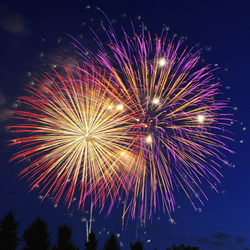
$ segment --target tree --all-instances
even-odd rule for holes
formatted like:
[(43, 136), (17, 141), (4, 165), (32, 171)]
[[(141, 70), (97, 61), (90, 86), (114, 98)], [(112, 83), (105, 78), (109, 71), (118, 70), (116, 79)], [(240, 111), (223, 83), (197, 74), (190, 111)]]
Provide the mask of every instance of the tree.
[(17, 231), (19, 227), (20, 222), (19, 221), (15, 221), (15, 215), (11, 209), (3, 218), (0, 222), (0, 249), (5, 250), (13, 250), (17, 247), (20, 240), (17, 236)]
[(48, 231), (48, 223), (47, 223), (39, 217), (32, 221), (32, 222), (25, 231), (23, 235), (23, 239), (25, 243), (25, 245), (23, 248), (23, 250), (46, 250), (50, 249), (50, 242), (51, 244), (50, 234)]
[(97, 243), (98, 245), (98, 239), (97, 241), (96, 236), (94, 232), (91, 232), (90, 234), (89, 232), (88, 239), (85, 243), (85, 250), (97, 250), (98, 248)]
[(186, 248), (184, 244), (179, 245), (181, 246), (176, 246), (174, 243), (171, 248), (168, 248), (167, 246), (166, 250), (199, 250), (199, 248), (197, 247), (192, 247), (188, 246)]
[(166, 248), (166, 250), (185, 250), (185, 246), (186, 245), (182, 244), (178, 246), (177, 247), (174, 243), (171, 248)]
[(197, 247), (192, 247), (188, 246), (184, 249), (187, 250), (199, 250), (199, 248)]
[(131, 250), (144, 250), (143, 243), (141, 241), (137, 240), (134, 244), (130, 243), (130, 246)]
[(73, 231), (70, 226), (64, 225), (60, 225), (58, 226), (57, 237), (57, 242), (55, 246), (54, 245), (53, 250), (79, 250), (79, 246), (78, 248), (73, 242), (72, 239)]
[(104, 250), (121, 250), (121, 248), (116, 236), (112, 233), (108, 239), (106, 241), (104, 245)]

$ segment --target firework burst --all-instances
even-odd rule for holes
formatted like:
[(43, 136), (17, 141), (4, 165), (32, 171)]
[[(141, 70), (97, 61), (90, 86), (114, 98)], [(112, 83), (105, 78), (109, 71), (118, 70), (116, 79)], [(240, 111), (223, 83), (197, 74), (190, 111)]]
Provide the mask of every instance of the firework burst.
[[(45, 196), (51, 192), (54, 196), (54, 201), (56, 205), (64, 193), (69, 207), (75, 195), (75, 190), (79, 188), (79, 207), (84, 208), (86, 198), (90, 196), (91, 206), (99, 204), (102, 210), (105, 203), (109, 203), (109, 213), (116, 201), (125, 198), (123, 216), (128, 213), (134, 218), (138, 208), (140, 218), (145, 221), (160, 204), (170, 214), (175, 208), (174, 191), (180, 186), (191, 200), (190, 194), (200, 192), (206, 197), (201, 188), (202, 180), (206, 180), (212, 186), (213, 179), (218, 181), (219, 169), (225, 158), (221, 151), (230, 151), (222, 141), (221, 127), (230, 124), (230, 116), (223, 113), (228, 104), (216, 97), (219, 93), (219, 83), (214, 81), (212, 71), (208, 66), (199, 68), (197, 65), (200, 58), (197, 52), (187, 48), (181, 50), (182, 42), (167, 39), (164, 34), (152, 40), (150, 33), (130, 37), (124, 31), (124, 41), (117, 40), (112, 26), (106, 31), (110, 44), (104, 47), (98, 38), (99, 51), (95, 54), (76, 43), (83, 58), (83, 65), (65, 69), (65, 77), (55, 71), (53, 75), (46, 74), (45, 80), (39, 83), (39, 88), (29, 87), (31, 97), (25, 96), (19, 99), (30, 107), (30, 111), (15, 111), (16, 117), (25, 122), (11, 128), (12, 133), (25, 133), (25, 136), (12, 140), (10, 146), (18, 142), (24, 148), (13, 156), (12, 160), (32, 158), (32, 163), (19, 174), (32, 180), (31, 189), (35, 188), (39, 183), (44, 183)], [(201, 203), (201, 198), (197, 196)]]

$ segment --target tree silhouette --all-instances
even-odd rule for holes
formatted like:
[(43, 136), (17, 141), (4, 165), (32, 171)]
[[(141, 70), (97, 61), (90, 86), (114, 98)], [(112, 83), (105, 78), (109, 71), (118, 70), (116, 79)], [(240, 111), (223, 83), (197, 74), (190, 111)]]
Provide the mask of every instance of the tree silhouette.
[(167, 246), (166, 250), (199, 250), (199, 248), (197, 247), (192, 247), (188, 246), (186, 248), (184, 244), (179, 245), (181, 246), (176, 246), (174, 243), (171, 248), (168, 248)]
[(188, 246), (184, 249), (187, 250), (199, 250), (199, 248), (197, 247), (192, 247)]
[(0, 249), (5, 250), (15, 250), (20, 240), (17, 236), (17, 231), (19, 227), (20, 222), (19, 221), (15, 221), (15, 215), (11, 209), (3, 218), (0, 222)]
[(112, 233), (108, 239), (106, 241), (104, 245), (104, 250), (121, 250), (121, 248), (116, 236)]
[(79, 250), (80, 248), (75, 245), (72, 240), (73, 231), (70, 226), (64, 225), (60, 225), (58, 226), (57, 235), (57, 241), (56, 245), (51, 249), (54, 250)]
[(185, 249), (185, 245), (183, 244), (179, 245), (181, 246), (176, 246), (174, 243), (171, 248), (168, 248), (167, 246), (166, 250), (184, 250)]
[(25, 243), (25, 245), (23, 248), (23, 250), (46, 250), (50, 249), (50, 242), (51, 244), (50, 234), (48, 231), (48, 223), (47, 223), (39, 217), (32, 221), (31, 223), (25, 231), (23, 235), (23, 239)]
[(144, 250), (143, 243), (141, 241), (137, 240), (134, 244), (130, 243), (130, 246), (131, 250)]
[(98, 249), (97, 245), (98, 243), (98, 239), (97, 241), (96, 236), (94, 232), (91, 232), (90, 234), (89, 232), (88, 239), (85, 243), (85, 250), (96, 250)]

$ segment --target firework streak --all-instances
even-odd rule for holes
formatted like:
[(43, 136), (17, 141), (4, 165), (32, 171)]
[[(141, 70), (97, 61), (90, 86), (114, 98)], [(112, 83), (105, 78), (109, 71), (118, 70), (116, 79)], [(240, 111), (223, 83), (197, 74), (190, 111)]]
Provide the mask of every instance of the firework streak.
[(199, 53), (187, 48), (181, 49), (182, 42), (168, 39), (163, 35), (151, 39), (151, 34), (142, 32), (140, 38), (135, 32), (131, 38), (125, 32), (123, 42), (117, 39), (112, 27), (105, 30), (110, 43), (104, 46), (98, 36), (96, 40), (100, 50), (95, 54), (83, 47), (76, 40), (75, 45), (83, 58), (81, 64), (70, 67), (64, 67), (64, 73), (45, 74), (45, 79), (35, 87), (27, 87), (30, 95), (20, 97), (20, 101), (30, 108), (26, 111), (14, 111), (14, 118), (19, 119), (21, 123), (11, 127), (10, 132), (24, 135), (10, 141), (10, 145), (19, 144), (23, 148), (10, 159), (23, 161), (31, 158), (31, 164), (20, 173), (21, 178), (27, 176), (31, 183), (31, 190), (41, 184), (45, 198), (48, 194), (53, 196), (56, 205), (64, 195), (68, 208), (77, 195), (78, 207), (83, 209), (87, 198), (91, 200), (91, 206), (103, 208), (107, 203), (109, 214), (116, 202), (123, 201), (124, 205), (123, 218), (127, 213), (134, 219), (137, 211), (141, 220), (145, 221), (160, 206), (170, 214), (175, 208), (174, 191), (181, 187), (193, 204), (192, 195), (199, 199), (206, 196), (200, 187), (204, 179), (215, 189), (213, 184), (221, 174), (218, 170), (225, 161), (222, 151), (230, 151), (223, 142), (222, 128), (230, 124), (231, 118), (226, 112), (227, 102), (218, 99), (219, 83), (215, 81), (210, 67), (198, 67)]

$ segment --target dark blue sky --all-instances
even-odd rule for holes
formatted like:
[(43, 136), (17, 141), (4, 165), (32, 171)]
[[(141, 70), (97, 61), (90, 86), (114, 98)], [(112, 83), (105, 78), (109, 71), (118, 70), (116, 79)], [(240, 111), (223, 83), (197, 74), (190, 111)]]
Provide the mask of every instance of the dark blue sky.
[[(201, 47), (211, 51), (204, 53), (203, 58), (209, 63), (218, 64), (221, 69), (216, 72), (216, 76), (220, 77), (223, 84), (222, 89), (226, 96), (231, 98), (231, 106), (235, 108), (235, 119), (239, 120), (231, 128), (235, 142), (228, 144), (237, 154), (227, 156), (232, 168), (223, 165), (221, 171), (224, 176), (218, 186), (218, 194), (205, 185), (203, 187), (209, 198), (203, 206), (198, 206), (200, 211), (194, 211), (190, 203), (183, 193), (176, 194), (177, 206), (176, 212), (172, 216), (176, 224), (170, 224), (168, 215), (160, 212), (155, 215), (152, 221), (148, 221), (145, 227), (138, 227), (136, 221), (130, 221), (126, 230), (122, 232), (120, 217), (120, 209), (114, 209), (110, 217), (106, 218), (104, 214), (100, 215), (94, 214), (93, 230), (99, 235), (101, 248), (103, 240), (107, 238), (107, 232), (119, 233), (121, 241), (124, 245), (124, 249), (129, 249), (129, 242), (135, 242), (136, 233), (143, 242), (146, 250), (157, 248), (164, 249), (173, 243), (178, 244), (183, 243), (193, 245), (205, 250), (246, 249), (250, 248), (250, 194), (249, 181), (250, 171), (249, 164), (250, 160), (249, 129), (250, 118), (249, 113), (250, 105), (249, 100), (250, 82), (249, 78), (250, 56), (250, 1), (244, 0), (209, 0), (141, 1), (71, 1), (67, 2), (59, 1), (42, 1), (38, 3), (34, 1), (7, 1), (0, 4), (0, 68), (1, 72), (0, 85), (0, 152), (1, 156), (0, 179), (0, 215), (4, 215), (12, 208), (21, 222), (20, 234), (34, 218), (40, 216), (48, 221), (54, 239), (57, 225), (63, 223), (69, 224), (75, 232), (74, 237), (77, 244), (83, 247), (86, 235), (84, 218), (88, 218), (88, 214), (79, 212), (74, 206), (68, 211), (62, 202), (58, 208), (54, 208), (49, 198), (40, 204), (39, 195), (39, 189), (28, 194), (28, 183), (24, 180), (19, 180), (16, 175), (29, 162), (19, 163), (7, 163), (12, 153), (19, 149), (17, 147), (7, 148), (6, 142), (10, 136), (6, 132), (5, 127), (11, 122), (6, 115), (6, 110), (15, 108), (17, 97), (24, 93), (23, 87), (31, 81), (28, 71), (34, 76), (39, 75), (49, 68), (43, 64), (49, 64), (68, 47), (70, 48), (70, 39), (64, 35), (69, 34), (75, 37), (83, 36), (83, 42), (92, 48), (91, 36), (88, 27), (97, 27), (98, 19), (105, 19), (93, 6), (98, 6), (105, 12), (110, 19), (116, 19), (115, 28), (119, 29), (120, 24), (130, 30), (130, 19), (134, 22), (135, 26), (139, 24), (138, 15), (152, 33), (160, 33), (163, 24), (170, 27), (169, 34), (188, 37), (184, 44), (191, 46), (198, 43)], [(74, 57), (70, 50), (67, 55)], [(86, 10), (87, 5), (92, 7)]]

